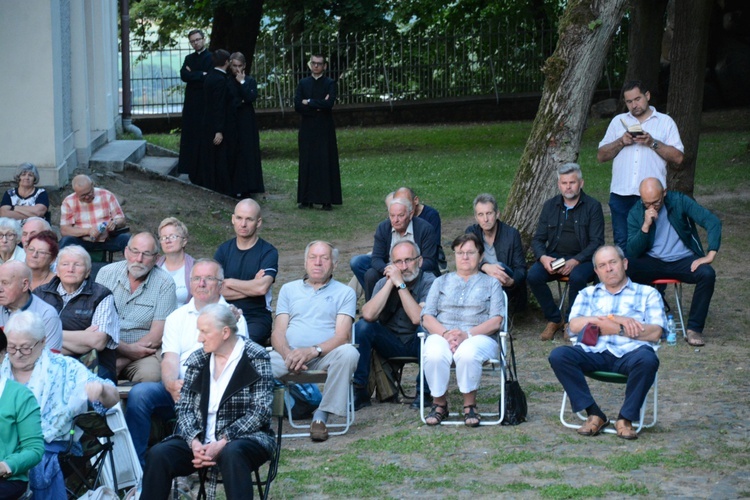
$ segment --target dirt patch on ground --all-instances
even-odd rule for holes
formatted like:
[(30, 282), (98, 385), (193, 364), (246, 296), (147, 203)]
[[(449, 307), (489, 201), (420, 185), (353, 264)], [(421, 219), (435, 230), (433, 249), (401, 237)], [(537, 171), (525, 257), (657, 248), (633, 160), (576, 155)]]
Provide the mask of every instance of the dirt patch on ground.
[[(383, 497), (449, 496), (454, 498), (511, 496), (519, 498), (596, 496), (734, 498), (750, 496), (750, 389), (748, 340), (750, 284), (747, 259), (750, 191), (697, 197), (723, 219), (723, 246), (715, 263), (718, 279), (705, 334), (707, 346), (695, 350), (684, 342), (660, 348), (658, 425), (630, 443), (608, 435), (585, 439), (559, 424), (561, 390), (545, 359), (559, 341), (544, 343), (537, 340), (543, 325), (537, 308), (515, 318), (513, 327), (521, 381), (529, 400), (529, 421), (517, 427), (485, 427), (478, 429), (459, 427), (428, 428), (422, 425), (414, 411), (401, 404), (378, 403), (357, 413), (355, 424), (346, 436), (335, 437), (323, 444), (313, 444), (304, 439), (286, 439), (279, 476), (271, 491), (274, 498)], [(97, 176), (97, 183), (117, 193), (134, 230), (155, 230), (162, 217), (173, 215), (184, 221), (193, 235), (188, 248), (194, 257), (212, 256), (218, 243), (233, 236), (229, 220), (235, 201), (195, 187), (135, 171)], [(302, 275), (302, 248), (296, 239), (282, 237), (291, 228), (268, 210), (263, 235), (280, 249), (282, 273), (275, 288)], [(346, 261), (372, 244), (369, 227), (349, 243), (340, 244), (342, 255), (339, 279), (346, 282), (351, 276)], [(615, 418), (622, 399), (621, 387), (598, 386), (593, 391), (603, 409)], [(497, 374), (487, 373), (480, 391), (480, 410), (497, 405)], [(443, 221), (444, 235), (462, 233), (470, 218)], [(69, 187), (52, 194), (54, 207), (70, 191)], [(411, 387), (416, 371), (409, 367), (404, 378)], [(684, 307), (688, 311), (693, 287), (687, 286)], [(458, 400), (452, 400), (452, 409), (459, 410)]]

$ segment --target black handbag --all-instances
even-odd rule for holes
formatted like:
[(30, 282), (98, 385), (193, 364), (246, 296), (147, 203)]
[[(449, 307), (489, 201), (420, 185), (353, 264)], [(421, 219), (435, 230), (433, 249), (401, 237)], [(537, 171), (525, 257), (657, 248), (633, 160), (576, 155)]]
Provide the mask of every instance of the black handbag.
[[(512, 336), (509, 333), (508, 337), (510, 348), (510, 359), (506, 358), (506, 366), (507, 364), (505, 387), (505, 413), (501, 425), (518, 425), (526, 421), (527, 413), (527, 404), (526, 397), (518, 381), (515, 355)], [(502, 400), (499, 403), (499, 412), (502, 406)]]

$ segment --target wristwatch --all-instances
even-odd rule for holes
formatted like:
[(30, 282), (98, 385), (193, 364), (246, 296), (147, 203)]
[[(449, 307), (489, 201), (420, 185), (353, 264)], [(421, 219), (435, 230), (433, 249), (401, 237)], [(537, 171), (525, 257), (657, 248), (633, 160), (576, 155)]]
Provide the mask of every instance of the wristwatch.
[(314, 345), (313, 347), (316, 349), (317, 353), (317, 357), (318, 357), (322, 356), (323, 350), (319, 345)]
[(402, 282), (402, 283), (397, 286), (397, 289), (402, 290), (402, 289), (406, 289), (406, 284)]
[(651, 149), (656, 150), (659, 148), (659, 143), (655, 140), (650, 144)]

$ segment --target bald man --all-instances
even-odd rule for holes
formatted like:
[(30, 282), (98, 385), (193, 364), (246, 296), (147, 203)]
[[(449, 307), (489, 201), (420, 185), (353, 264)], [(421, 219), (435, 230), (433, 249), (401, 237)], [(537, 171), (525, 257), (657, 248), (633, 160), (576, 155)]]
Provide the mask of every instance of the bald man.
[[(702, 335), (716, 280), (715, 272), (711, 265), (717, 254), (721, 241), (721, 222), (716, 216), (689, 197), (679, 192), (667, 192), (659, 179), (652, 177), (642, 180), (639, 189), (641, 201), (632, 208), (628, 216), (628, 235), (627, 254), (630, 260), (629, 274), (634, 281), (647, 284), (658, 278), (671, 278), (696, 285), (692, 300), (687, 324), (686, 339), (691, 346), (701, 346), (705, 344)], [(696, 228), (696, 223), (707, 231), (709, 251), (705, 252)]]
[(235, 237), (221, 244), (215, 254), (214, 259), (223, 266), (225, 278), (223, 284), (222, 294), (227, 301), (241, 310), (247, 322), (248, 336), (257, 343), (265, 346), (271, 334), (271, 300), (272, 288), (278, 269), (278, 252), (275, 247), (258, 236), (258, 232), (262, 226), (261, 207), (253, 199), (245, 199), (237, 203), (231, 219), (235, 233)]

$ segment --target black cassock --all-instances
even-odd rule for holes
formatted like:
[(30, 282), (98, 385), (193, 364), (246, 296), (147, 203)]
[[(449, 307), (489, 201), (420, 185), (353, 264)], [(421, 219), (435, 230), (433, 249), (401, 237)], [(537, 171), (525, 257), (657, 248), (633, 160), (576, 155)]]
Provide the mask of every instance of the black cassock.
[[(306, 77), (299, 82), (294, 99), (295, 109), (302, 117), (298, 138), (299, 150), (299, 166), (297, 203), (331, 204), (342, 205), (342, 196), (340, 174), (335, 127), (332, 115), (332, 110), (336, 97), (335, 81), (327, 77), (321, 77), (316, 80), (312, 77)], [(309, 104), (303, 106), (302, 99), (310, 99)]]
[(256, 80), (247, 76), (241, 85), (235, 78), (230, 76), (229, 88), (232, 95), (235, 117), (237, 140), (230, 153), (232, 155), (230, 159), (233, 169), (230, 195), (240, 195), (244, 197), (251, 193), (265, 193), (262, 171), (258, 129), (253, 104), (258, 94)]
[[(236, 141), (236, 121), (232, 106), (232, 96), (229, 90), (229, 83), (227, 74), (215, 68), (207, 75), (204, 84), (204, 98), (205, 108), (203, 122), (200, 152), (200, 167), (194, 177), (190, 177), (191, 182), (215, 191), (226, 193), (231, 193), (231, 167), (229, 161), (232, 149)], [(222, 133), (223, 139), (219, 145), (214, 145), (213, 141), (216, 133)]]
[[(204, 107), (204, 98), (203, 85), (205, 77), (204, 73), (210, 72), (213, 68), (211, 60), (211, 54), (207, 49), (199, 54), (194, 52), (186, 56), (180, 72), (181, 81), (186, 82), (185, 98), (182, 113), (182, 127), (178, 167), (179, 173), (186, 173), (191, 175), (198, 169), (199, 161), (199, 148), (203, 121)], [(190, 71), (186, 70), (189, 66)]]

